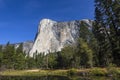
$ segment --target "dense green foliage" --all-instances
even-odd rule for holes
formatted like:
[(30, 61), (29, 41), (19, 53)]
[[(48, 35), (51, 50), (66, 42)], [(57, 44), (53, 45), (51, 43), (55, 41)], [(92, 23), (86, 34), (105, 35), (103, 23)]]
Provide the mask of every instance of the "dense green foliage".
[(99, 66), (107, 66), (111, 63), (116, 64), (118, 66), (120, 66), (120, 10), (119, 12), (120, 8), (120, 0), (95, 0), (95, 8), (96, 6), (95, 13), (95, 20), (93, 30), (96, 38), (98, 42), (99, 48), (98, 58), (99, 60)]
[(1, 68), (12, 69), (24, 69), (25, 67), (24, 68), (25, 64), (25, 55), (22, 51), (22, 43), (16, 50), (13, 45), (10, 45), (9, 41), (6, 46), (5, 45), (4, 50), (1, 46), (0, 51), (0, 58), (1, 66), (0, 64)]

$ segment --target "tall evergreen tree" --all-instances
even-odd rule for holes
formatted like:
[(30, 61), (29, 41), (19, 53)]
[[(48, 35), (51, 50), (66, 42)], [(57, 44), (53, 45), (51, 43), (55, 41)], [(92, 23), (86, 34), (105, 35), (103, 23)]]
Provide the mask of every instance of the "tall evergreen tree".
[(78, 50), (77, 54), (80, 58), (80, 66), (82, 67), (89, 68), (87, 67), (92, 67), (93, 65), (93, 53), (91, 49), (89, 47), (87, 43), (88, 42), (86, 42), (81, 38), (79, 38), (78, 47), (79, 50)]
[[(106, 35), (102, 36), (106, 38), (103, 40), (109, 41), (106, 43), (110, 44), (109, 47), (107, 46), (109, 45), (105, 45), (108, 47), (103, 46), (105, 47), (103, 48), (107, 48), (106, 49), (110, 47), (111, 49), (112, 54), (113, 58), (113, 62), (117, 65), (120, 66), (120, 38), (119, 29), (120, 23), (119, 25), (120, 20), (119, 16), (120, 14), (118, 10), (120, 9), (120, 1), (118, 0), (95, 0), (95, 8), (96, 6), (95, 13), (96, 24), (98, 24), (94, 27), (98, 26), (99, 23), (100, 25), (98, 30), (99, 32), (102, 28), (104, 31), (101, 31)], [(106, 52), (105, 54), (107, 54)]]
[(98, 45), (97, 40), (94, 35), (93, 33), (92, 26), (91, 26), (87, 24), (83, 21), (81, 21), (80, 29), (79, 33), (80, 31), (80, 36), (79, 37), (83, 39), (88, 45), (91, 50), (92, 50), (93, 54), (93, 65), (96, 66), (97, 66), (98, 61), (97, 57), (98, 51)]
[(41, 70), (44, 66), (44, 59), (45, 55), (42, 53), (38, 53), (40, 54), (37, 54), (35, 58), (36, 66), (37, 68), (41, 68)]
[(0, 44), (0, 69), (2, 65), (2, 63), (3, 54), (2, 51), (2, 46)]
[(17, 69), (24, 69), (26, 65), (25, 62), (25, 54), (23, 52), (23, 44), (20, 44), (18, 48), (15, 50), (14, 59), (15, 60), (14, 63), (14, 68)]
[(56, 53), (50, 53), (46, 56), (48, 56), (48, 66), (51, 70), (52, 69), (56, 68), (57, 62), (56, 60), (57, 56), (56, 58)]
[(68, 68), (70, 68), (74, 66), (73, 62), (74, 63), (75, 62), (74, 59), (75, 50), (73, 46), (69, 45), (71, 46), (67, 46), (62, 49), (61, 54), (62, 61), (63, 67)]
[(3, 51), (3, 58), (2, 62), (5, 67), (6, 68), (10, 69), (14, 68), (14, 55), (15, 51), (14, 53), (15, 50), (13, 45), (10, 45), (9, 41), (7, 44), (8, 45), (6, 45), (4, 50)]

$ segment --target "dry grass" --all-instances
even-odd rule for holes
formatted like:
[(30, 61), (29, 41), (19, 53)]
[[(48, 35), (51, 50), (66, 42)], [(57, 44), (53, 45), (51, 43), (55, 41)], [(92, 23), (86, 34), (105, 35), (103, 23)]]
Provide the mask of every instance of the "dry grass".
[(0, 73), (0, 75), (7, 76), (40, 76), (53, 75), (62, 75), (60, 76), (65, 75), (66, 75), (67, 70), (45, 70), (35, 69), (33, 70), (8, 70)]
[[(2, 72), (0, 72), (0, 75), (7, 76), (43, 76), (52, 75), (56, 76), (54, 75), (63, 76), (67, 76), (68, 75), (68, 71), (71, 69), (67, 70), (60, 70), (62, 69), (58, 70), (44, 70), (38, 69), (34, 69), (32, 70), (9, 70)], [(77, 71), (74, 73), (89, 73), (90, 75), (94, 75), (95, 74), (99, 75), (99, 74), (104, 76), (105, 75), (107, 74), (107, 69), (105, 68), (91, 68), (89, 69), (74, 69)], [(120, 72), (120, 68), (116, 68), (116, 70)]]

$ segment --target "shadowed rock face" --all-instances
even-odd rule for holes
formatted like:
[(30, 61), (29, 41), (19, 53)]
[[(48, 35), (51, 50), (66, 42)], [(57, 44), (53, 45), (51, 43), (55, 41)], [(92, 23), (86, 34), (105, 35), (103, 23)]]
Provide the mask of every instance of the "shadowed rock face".
[(14, 44), (11, 44), (15, 46), (15, 48), (17, 48), (21, 45), (19, 44), (23, 44), (23, 53), (24, 51), (27, 55), (29, 53), (33, 46), (33, 41), (28, 41), (24, 42)]
[(67, 45), (76, 43), (77, 40), (79, 35), (79, 32), (81, 21), (83, 21), (89, 26), (87, 27), (91, 27), (92, 25), (92, 21), (86, 19), (78, 21), (63, 22), (59, 22), (53, 21), (49, 19), (44, 19), (40, 22), (37, 35), (35, 41), (31, 50), (30, 51), (30, 56), (33, 56), (33, 52), (34, 54), (37, 50), (38, 53), (44, 53), (46, 54), (50, 52), (60, 51), (63, 47)]
[[(15, 47), (16, 50), (20, 45), (21, 44), (23, 44), (23, 52), (27, 54), (28, 55), (33, 46), (33, 41), (27, 41), (19, 43), (9, 44)], [(6, 45), (1, 45), (0, 46), (2, 46), (2, 49), (5, 49)]]

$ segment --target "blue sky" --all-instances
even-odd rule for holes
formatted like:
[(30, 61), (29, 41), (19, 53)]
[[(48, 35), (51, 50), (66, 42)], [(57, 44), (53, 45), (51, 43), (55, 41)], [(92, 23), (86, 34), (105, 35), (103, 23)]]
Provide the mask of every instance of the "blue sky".
[(34, 40), (35, 35), (37, 32), (38, 25), (40, 20), (44, 18), (47, 18), (58, 21), (69, 21), (73, 20), (90, 19), (94, 19), (94, 0), (0, 0), (0, 44), (6, 44), (9, 40), (11, 43), (24, 42), (22, 41)]

